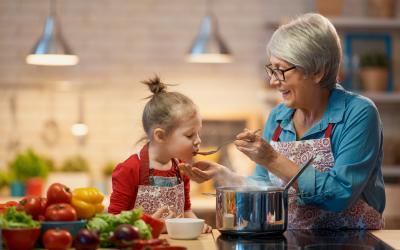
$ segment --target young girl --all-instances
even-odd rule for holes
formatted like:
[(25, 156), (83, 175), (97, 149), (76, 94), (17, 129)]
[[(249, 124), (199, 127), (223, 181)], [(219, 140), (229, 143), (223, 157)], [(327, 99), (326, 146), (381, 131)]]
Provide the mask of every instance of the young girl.
[[(165, 84), (157, 77), (144, 82), (153, 94), (145, 106), (142, 117), (142, 122), (148, 141), (138, 154), (133, 155), (123, 162), (117, 165), (112, 175), (112, 185), (113, 189), (110, 200), (109, 212), (114, 214), (137, 207), (142, 207), (147, 214), (162, 218), (180, 216), (191, 218), (197, 218), (195, 214), (191, 211), (189, 178), (178, 171), (178, 164), (183, 161), (189, 161), (198, 150), (201, 142), (199, 135), (202, 124), (197, 106), (186, 96), (177, 92), (167, 92)], [(211, 227), (205, 224), (202, 232), (206, 233), (211, 232)]]

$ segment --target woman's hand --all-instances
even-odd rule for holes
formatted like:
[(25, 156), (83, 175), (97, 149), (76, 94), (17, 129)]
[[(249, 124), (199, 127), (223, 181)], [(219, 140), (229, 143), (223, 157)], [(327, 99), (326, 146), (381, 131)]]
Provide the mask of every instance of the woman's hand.
[(186, 163), (180, 163), (178, 166), (181, 172), (188, 176), (189, 176), (189, 178), (199, 183), (201, 183), (215, 177), (217, 175), (222, 171), (224, 167), (221, 165), (217, 163), (208, 161), (198, 161), (200, 162), (196, 162), (191, 165)]
[(245, 129), (244, 131), (237, 135), (236, 140), (234, 143), (239, 151), (243, 152), (246, 155), (253, 161), (258, 164), (266, 166), (268, 164), (272, 162), (278, 157), (278, 153), (273, 149), (271, 145), (262, 138), (249, 130)]

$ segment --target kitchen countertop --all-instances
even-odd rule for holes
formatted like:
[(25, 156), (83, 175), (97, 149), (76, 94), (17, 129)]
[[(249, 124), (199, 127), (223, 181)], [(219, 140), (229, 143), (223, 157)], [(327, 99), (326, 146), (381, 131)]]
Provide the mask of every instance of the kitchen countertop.
[[(274, 249), (290, 249), (286, 246), (293, 246), (293, 245), (305, 247), (306, 245), (318, 243), (325, 243), (330, 242), (334, 244), (342, 243), (347, 244), (359, 244), (372, 246), (372, 249), (400, 249), (400, 230), (388, 230), (366, 231), (325, 231), (325, 233), (321, 233), (321, 230), (316, 231), (304, 230), (287, 230), (282, 236), (266, 236), (262, 238), (239, 238), (222, 235), (215, 228), (211, 234), (203, 234), (196, 240), (175, 240), (171, 239), (165, 234), (161, 235), (161, 238), (167, 239), (171, 246), (184, 246), (191, 250), (214, 250), (218, 249), (222, 250), (227, 249), (264, 249), (260, 246), (274, 246)], [(246, 246), (251, 244), (250, 248), (246, 248)], [(315, 235), (323, 235), (322, 237)]]

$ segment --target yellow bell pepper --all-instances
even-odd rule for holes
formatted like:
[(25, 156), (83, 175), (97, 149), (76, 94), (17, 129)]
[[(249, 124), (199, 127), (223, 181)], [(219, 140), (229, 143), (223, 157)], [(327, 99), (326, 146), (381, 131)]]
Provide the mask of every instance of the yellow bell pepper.
[(102, 203), (104, 196), (99, 190), (95, 188), (90, 187), (88, 188), (78, 188), (73, 190), (72, 195), (71, 204), (76, 210), (78, 217), (82, 219), (88, 219), (92, 217), (97, 213), (101, 213), (103, 211), (104, 207)]

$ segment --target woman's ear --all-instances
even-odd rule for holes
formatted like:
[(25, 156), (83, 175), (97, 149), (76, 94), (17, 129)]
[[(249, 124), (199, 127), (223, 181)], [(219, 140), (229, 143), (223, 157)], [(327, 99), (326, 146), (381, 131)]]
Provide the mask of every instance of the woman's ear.
[(314, 73), (313, 78), (314, 78), (314, 82), (317, 84), (319, 84), (322, 79), (324, 75), (324, 72), (321, 71), (319, 72)]
[(153, 137), (154, 141), (161, 143), (165, 140), (166, 134), (165, 130), (161, 128), (155, 128), (153, 132)]

